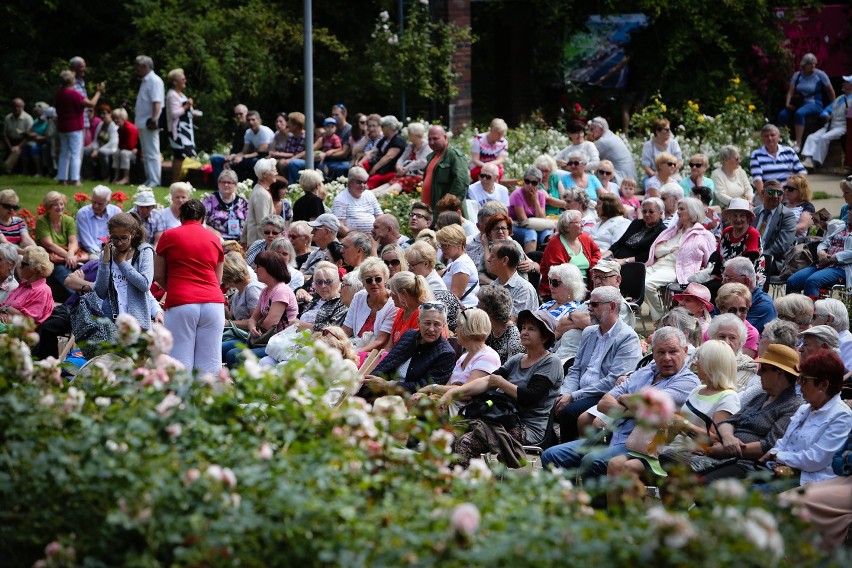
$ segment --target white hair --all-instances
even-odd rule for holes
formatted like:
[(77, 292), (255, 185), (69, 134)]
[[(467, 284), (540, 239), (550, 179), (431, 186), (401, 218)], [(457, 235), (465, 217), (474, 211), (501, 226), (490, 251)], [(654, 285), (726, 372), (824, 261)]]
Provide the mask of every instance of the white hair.
[(675, 197), (679, 200), (684, 198), (685, 194), (683, 189), (678, 183), (670, 182), (663, 185), (660, 189), (660, 195), (662, 198)]
[(713, 339), (722, 325), (728, 325), (733, 326), (737, 329), (737, 333), (740, 339), (740, 344), (744, 345), (747, 339), (747, 328), (740, 318), (733, 314), (721, 314), (712, 318), (708, 327), (707, 332), (708, 338)]
[(665, 326), (658, 329), (653, 333), (652, 340), (652, 349), (657, 346), (661, 342), (668, 341), (672, 339), (677, 340), (681, 348), (686, 349), (688, 341), (686, 337), (682, 331), (674, 327), (669, 326)]
[(619, 289), (613, 286), (604, 286), (593, 289), (590, 295), (598, 299), (594, 301), (607, 302), (616, 302), (616, 311), (620, 310), (621, 305), (623, 301), (623, 297)]
[(845, 304), (839, 300), (832, 298), (817, 300), (814, 304), (814, 318), (818, 315), (826, 315), (831, 316), (832, 320), (826, 324), (833, 328), (839, 333), (843, 331), (849, 330), (849, 317), (847, 308)]
[(705, 210), (703, 205), (700, 200), (691, 197), (687, 197), (678, 201), (678, 206), (682, 203), (684, 204), (688, 212), (690, 221), (694, 224), (702, 221), (705, 216)]
[(756, 273), (753, 262), (749, 259), (745, 257), (741, 257), (737, 256), (725, 262), (724, 267), (726, 268), (730, 267), (734, 270), (737, 276), (748, 278), (753, 286), (756, 282)]
[(145, 66), (149, 70), (154, 70), (154, 64), (152, 58), (148, 56), (144, 55), (140, 55), (135, 58), (135, 64), (138, 65)]
[(111, 189), (103, 185), (98, 185), (93, 188), (92, 193), (92, 197), (105, 198), (109, 199), (111, 197), (112, 193)]
[(565, 263), (557, 265), (551, 267), (549, 273), (549, 278), (556, 278), (570, 289), (573, 301), (584, 301), (587, 289), (580, 270), (574, 265)]

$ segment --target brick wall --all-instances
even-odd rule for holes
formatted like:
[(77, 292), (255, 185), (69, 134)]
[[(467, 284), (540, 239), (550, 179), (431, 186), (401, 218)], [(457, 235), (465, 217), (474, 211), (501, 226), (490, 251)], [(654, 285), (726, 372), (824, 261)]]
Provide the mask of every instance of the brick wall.
[[(472, 113), (471, 66), (471, 46), (469, 41), (458, 45), (453, 60), (453, 68), (460, 76), (456, 81), (457, 95), (450, 101), (449, 110), (449, 127), (456, 133), (471, 121)], [(460, 27), (471, 27), (471, 0), (447, 0), (447, 11), (448, 21)]]

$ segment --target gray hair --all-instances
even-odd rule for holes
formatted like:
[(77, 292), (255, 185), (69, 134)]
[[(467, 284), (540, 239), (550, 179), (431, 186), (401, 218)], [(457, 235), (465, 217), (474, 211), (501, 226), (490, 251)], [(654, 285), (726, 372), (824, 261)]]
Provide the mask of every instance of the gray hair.
[(736, 157), (740, 157), (740, 152), (739, 148), (733, 145), (725, 145), (720, 148), (719, 153), (719, 157), (720, 161), (726, 161)]
[(623, 297), (618, 287), (610, 286), (602, 286), (592, 290), (590, 295), (598, 299), (594, 301), (608, 302), (606, 303), (612, 302), (616, 303), (616, 313), (620, 310), (623, 301)]
[(344, 275), (341, 281), (343, 285), (352, 288), (353, 294), (358, 292), (364, 289), (363, 283), (359, 277), (359, 271), (355, 270), (357, 271), (350, 272)]
[(152, 71), (154, 70), (154, 63), (152, 58), (148, 56), (144, 55), (140, 55), (135, 58), (135, 64), (137, 65), (144, 66), (148, 69)]
[(661, 198), (655, 197), (647, 197), (642, 201), (642, 205), (649, 203), (654, 204), (662, 215), (665, 211), (665, 206)]
[(807, 64), (812, 64), (817, 65), (817, 57), (812, 53), (806, 53), (802, 58), (800, 62), (800, 66), (803, 66)]
[(778, 317), (794, 323), (800, 326), (808, 325), (812, 321), (814, 310), (814, 303), (812, 299), (802, 294), (796, 293), (785, 295), (774, 300), (774, 304)]
[(576, 150), (568, 153), (565, 160), (570, 160), (575, 159), (579, 161), (584, 164), (588, 163), (587, 162), (587, 158), (585, 153), (581, 151)]
[(347, 179), (350, 182), (358, 177), (369, 177), (368, 173), (363, 167), (359, 166), (353, 166), (348, 170)]
[(484, 311), (495, 320), (499, 322), (507, 322), (511, 319), (513, 305), (511, 296), (508, 290), (502, 286), (481, 286), (477, 293), (478, 301), (478, 308)]
[(92, 197), (105, 198), (109, 199), (111, 197), (112, 193), (111, 189), (103, 185), (98, 185), (93, 188), (92, 193)]
[(548, 169), (552, 173), (556, 170), (557, 166), (555, 159), (551, 155), (544, 154), (537, 157), (534, 162), (533, 166), (540, 169)]
[(819, 341), (830, 349), (838, 353), (840, 344), (839, 335), (835, 329), (827, 325), (818, 325), (810, 328), (806, 331), (799, 334), (800, 337), (811, 336), (816, 337)]
[(291, 223), (289, 230), (292, 231), (301, 236), (306, 236), (312, 234), (312, 229), (309, 224), (305, 221), (295, 221)]
[(261, 220), (260, 227), (262, 228), (268, 225), (274, 226), (282, 231), (282, 232), (287, 230), (286, 222), (282, 216), (276, 214), (272, 214), (265, 217)]
[(540, 181), (543, 179), (543, 175), (540, 169), (534, 166), (530, 166), (532, 167), (527, 168), (524, 174), (524, 178), (534, 178)]
[(382, 127), (387, 127), (396, 132), (399, 132), (402, 126), (400, 122), (395, 116), (391, 115), (387, 115), (382, 117), (380, 123)]
[[(419, 313), (418, 320), (419, 321), (423, 319), (426, 313), (439, 313), (446, 324), (447, 319), (446, 306), (442, 309), (431, 307), (428, 309), (423, 309), (421, 308)], [(416, 277), (419, 278), (423, 277)]]
[(590, 126), (597, 126), (601, 128), (605, 131), (609, 130), (608, 126), (608, 122), (602, 117), (598, 116), (589, 121), (588, 124)]
[(500, 214), (508, 215), (508, 210), (504, 204), (496, 200), (491, 200), (482, 205), (477, 214), (477, 222), (483, 227), (486, 221), (495, 215)]
[(701, 341), (701, 326), (697, 318), (685, 308), (676, 306), (663, 315), (660, 321), (660, 326), (669, 326), (677, 329), (683, 332), (689, 342), (696, 346), (700, 345)]
[(565, 210), (560, 215), (557, 222), (557, 231), (559, 234), (563, 234), (567, 233), (568, 227), (571, 222), (578, 220), (582, 220), (582, 212), (575, 210)]
[(557, 278), (570, 289), (573, 301), (582, 301), (586, 298), (587, 287), (580, 271), (575, 265), (566, 263), (557, 265), (551, 267), (549, 273), (549, 278)]
[(14, 245), (5, 241), (4, 243), (0, 243), (0, 258), (2, 258), (13, 265), (17, 265), (18, 259), (19, 261), (18, 248)]
[(589, 209), (591, 200), (585, 190), (578, 187), (572, 187), (570, 188), (566, 188), (563, 194), (563, 199), (570, 199), (579, 202), (583, 209)]
[(849, 317), (847, 308), (845, 304), (839, 300), (832, 298), (817, 300), (814, 304), (814, 318), (819, 312), (819, 315), (826, 315), (832, 318), (827, 324), (833, 328), (839, 333), (843, 331), (849, 330)]
[(756, 273), (753, 262), (749, 258), (737, 256), (727, 261), (724, 265), (725, 268), (730, 268), (735, 272), (737, 276), (748, 278), (753, 286), (756, 282)]
[(371, 237), (364, 233), (356, 231), (352, 231), (347, 234), (346, 238), (350, 239), (354, 247), (361, 250), (364, 254), (364, 258), (370, 257), (372, 253), (372, 248), (373, 242)]
[[(798, 335), (798, 329), (794, 323), (786, 320), (777, 319), (771, 321), (765, 325), (763, 332), (761, 334), (761, 338), (766, 340), (771, 344), (780, 344), (795, 349), (797, 345)], [(726, 314), (732, 316), (741, 321), (732, 314)]]
[(239, 180), (237, 174), (234, 170), (230, 169), (224, 169), (217, 180), (217, 182), (222, 180), (226, 178), (230, 180), (236, 184)]
[[(282, 237), (278, 237), (270, 243), (267, 250), (279, 252), (286, 252), (288, 255), (288, 260), (287, 264), (289, 268), (296, 269), (296, 254), (293, 246), (289, 239)], [(316, 269), (313, 273), (316, 274)]]
[(690, 221), (694, 224), (703, 221), (705, 214), (705, 208), (700, 200), (692, 197), (686, 197), (678, 201), (678, 207), (682, 202), (686, 207)]
[(78, 68), (82, 65), (85, 64), (85, 60), (82, 57), (78, 56), (73, 56), (69, 61), (69, 67), (73, 70)]
[(747, 339), (747, 328), (740, 318), (733, 314), (721, 314), (712, 318), (707, 330), (707, 335), (709, 339), (714, 339), (720, 327), (724, 325), (728, 325), (733, 326), (737, 329), (737, 333), (740, 339), (741, 346), (744, 345)]
[(769, 132), (773, 132), (780, 135), (780, 131), (777, 126), (771, 123), (767, 123), (767, 124), (763, 126), (761, 130), (761, 134), (767, 133)]
[(682, 349), (686, 349), (688, 343), (686, 337), (682, 331), (672, 326), (663, 326), (655, 331), (653, 334), (651, 343), (652, 349), (657, 346), (661, 342), (668, 341), (675, 339)]
[(254, 169), (255, 175), (259, 178), (263, 175), (267, 173), (277, 174), (277, 163), (275, 158), (260, 158), (254, 165)]
[(660, 189), (660, 196), (664, 199), (670, 197), (674, 197), (679, 200), (684, 198), (685, 194), (683, 189), (678, 183), (674, 182), (670, 182), (663, 185)]
[(413, 122), (408, 125), (407, 131), (408, 137), (415, 136), (424, 136), (426, 133), (426, 129), (424, 125), (420, 122)]

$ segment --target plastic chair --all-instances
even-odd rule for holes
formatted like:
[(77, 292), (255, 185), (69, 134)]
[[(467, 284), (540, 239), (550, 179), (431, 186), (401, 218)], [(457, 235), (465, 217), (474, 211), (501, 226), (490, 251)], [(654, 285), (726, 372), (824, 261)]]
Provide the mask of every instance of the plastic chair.
[(620, 291), (628, 306), (634, 314), (637, 319), (641, 320), (643, 332), (647, 333), (647, 329), (645, 321), (641, 317), (641, 307), (645, 298), (645, 280), (646, 268), (644, 263), (636, 262), (628, 262), (621, 266), (621, 280)]

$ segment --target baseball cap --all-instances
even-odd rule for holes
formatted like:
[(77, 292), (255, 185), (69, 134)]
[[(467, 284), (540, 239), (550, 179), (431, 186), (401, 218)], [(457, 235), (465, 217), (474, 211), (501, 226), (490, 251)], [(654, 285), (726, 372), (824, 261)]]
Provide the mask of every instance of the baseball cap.
[(594, 271), (599, 271), (608, 274), (615, 273), (620, 274), (621, 270), (621, 266), (617, 261), (605, 259), (598, 261), (598, 263), (591, 269)]
[(326, 213), (319, 216), (313, 221), (309, 221), (308, 225), (314, 228), (323, 227), (330, 229), (336, 234), (339, 230), (340, 226), (338, 218), (334, 214)]

